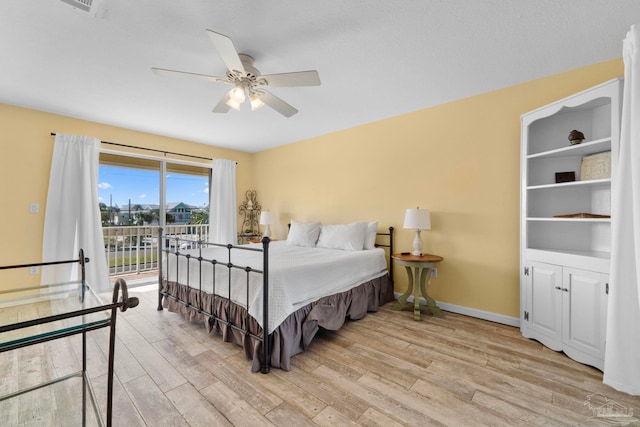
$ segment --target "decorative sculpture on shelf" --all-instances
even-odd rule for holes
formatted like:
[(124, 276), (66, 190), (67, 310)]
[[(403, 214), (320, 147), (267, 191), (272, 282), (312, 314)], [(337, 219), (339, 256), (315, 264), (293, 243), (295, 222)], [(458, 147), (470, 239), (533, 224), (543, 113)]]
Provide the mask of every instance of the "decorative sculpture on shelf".
[(260, 236), (258, 220), (261, 212), (261, 207), (257, 200), (257, 192), (254, 190), (247, 190), (245, 194), (246, 199), (239, 207), (239, 214), (242, 220), (239, 232), (240, 236), (248, 237), (249, 241), (252, 237)]
[(585, 137), (583, 133), (579, 131), (574, 129), (570, 133), (568, 137), (569, 140), (571, 145), (576, 145), (581, 143), (585, 138)]

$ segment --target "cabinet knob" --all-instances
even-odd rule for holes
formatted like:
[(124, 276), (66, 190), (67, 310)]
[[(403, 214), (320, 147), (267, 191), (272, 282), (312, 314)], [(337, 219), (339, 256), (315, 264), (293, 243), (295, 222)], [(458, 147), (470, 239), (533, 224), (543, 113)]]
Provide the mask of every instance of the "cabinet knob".
[(563, 289), (559, 286), (555, 286), (555, 289), (557, 290), (561, 290)]
[(568, 288), (562, 288), (562, 291), (567, 292), (569, 291)]

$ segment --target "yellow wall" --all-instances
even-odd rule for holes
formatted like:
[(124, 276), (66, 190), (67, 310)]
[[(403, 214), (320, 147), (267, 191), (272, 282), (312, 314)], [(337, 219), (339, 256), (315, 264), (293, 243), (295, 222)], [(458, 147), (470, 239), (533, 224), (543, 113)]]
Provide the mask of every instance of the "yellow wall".
[[(551, 102), (623, 74), (622, 60), (613, 60), (484, 94), (257, 153), (254, 158), (255, 187), (263, 208), (275, 212), (278, 224), (272, 227), (274, 238), (286, 238), (286, 225), (292, 218), (301, 221), (318, 220), (329, 224), (363, 220), (379, 220), (381, 229), (394, 225), (398, 251), (411, 250), (414, 232), (402, 229), (405, 208), (418, 207), (431, 209), (432, 231), (422, 232), (426, 252), (438, 254), (445, 258), (438, 268), (438, 278), (432, 282), (431, 294), (439, 301), (512, 317), (519, 318), (519, 191), (520, 115)], [(406, 272), (396, 269), (396, 291), (404, 291), (407, 285)]]
[[(201, 144), (144, 133), (17, 107), (0, 103), (0, 198), (2, 205), (0, 212), (0, 226), (2, 238), (0, 245), (0, 265), (7, 265), (40, 262), (45, 211), (51, 160), (55, 138), (49, 133), (56, 132), (92, 136), (101, 140), (207, 157), (237, 160), (237, 198), (239, 202), (244, 200), (244, 193), (252, 184), (252, 154), (223, 149)], [(39, 214), (29, 214), (30, 203), (39, 203)], [(8, 288), (5, 283), (6, 274), (2, 274), (0, 287)], [(109, 149), (118, 149), (112, 146), (103, 146)], [(31, 281), (33, 277), (25, 279)]]

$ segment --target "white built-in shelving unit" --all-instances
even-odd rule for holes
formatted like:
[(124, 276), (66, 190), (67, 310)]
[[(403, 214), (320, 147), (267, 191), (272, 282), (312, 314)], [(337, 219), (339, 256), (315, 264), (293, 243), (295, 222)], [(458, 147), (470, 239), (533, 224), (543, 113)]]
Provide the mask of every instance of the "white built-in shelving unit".
[[(554, 350), (563, 351), (576, 360), (602, 369), (604, 364), (606, 306), (611, 247), (611, 199), (618, 149), (620, 121), (622, 80), (615, 79), (522, 115), (521, 120), (521, 329), (525, 337), (536, 339)], [(587, 155), (611, 152), (611, 175), (592, 179), (581, 175), (582, 162)], [(571, 145), (567, 136), (574, 129), (584, 132), (585, 138), (582, 143)], [(556, 173), (574, 172), (576, 181), (556, 182)], [(596, 217), (567, 217), (576, 214), (588, 214)]]

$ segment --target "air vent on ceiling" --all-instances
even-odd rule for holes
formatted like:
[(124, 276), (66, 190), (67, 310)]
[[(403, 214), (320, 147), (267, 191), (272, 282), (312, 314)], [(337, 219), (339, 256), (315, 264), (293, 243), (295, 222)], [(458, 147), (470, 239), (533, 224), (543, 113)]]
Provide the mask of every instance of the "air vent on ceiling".
[(91, 11), (91, 7), (94, 0), (61, 0), (61, 1), (86, 12), (90, 12)]

